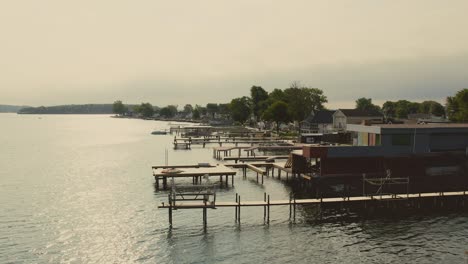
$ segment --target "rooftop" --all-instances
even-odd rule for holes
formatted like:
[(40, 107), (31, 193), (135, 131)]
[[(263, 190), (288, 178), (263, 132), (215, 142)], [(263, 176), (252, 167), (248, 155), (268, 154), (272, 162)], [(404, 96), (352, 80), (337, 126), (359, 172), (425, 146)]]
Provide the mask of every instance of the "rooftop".
[(366, 125), (348, 124), (347, 131), (356, 132), (372, 133), (376, 134), (401, 133), (413, 133), (410, 131), (416, 130), (420, 133), (431, 133), (435, 132), (454, 133), (462, 133), (467, 134), (468, 130), (468, 123), (432, 123), (428, 124), (382, 124)]
[(316, 124), (332, 124), (333, 122), (333, 115), (335, 112), (335, 110), (320, 110), (314, 115), (309, 115), (305, 121), (309, 123)]
[(352, 117), (350, 116), (359, 117), (380, 117), (384, 116), (380, 113), (375, 111), (369, 111), (354, 109), (339, 109), (345, 116)]
[(468, 123), (433, 123), (429, 124), (377, 124), (372, 126), (377, 126), (383, 128), (388, 128), (405, 129), (409, 129), (438, 128), (468, 128)]

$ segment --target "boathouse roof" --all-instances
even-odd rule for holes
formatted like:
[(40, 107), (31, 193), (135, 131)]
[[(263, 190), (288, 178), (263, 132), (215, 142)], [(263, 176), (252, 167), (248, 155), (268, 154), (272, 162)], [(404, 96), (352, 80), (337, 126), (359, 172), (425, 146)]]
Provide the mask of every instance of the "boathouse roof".
[(337, 109), (340, 111), (346, 116), (349, 117), (382, 117), (384, 116), (380, 113), (376, 111), (370, 111), (355, 109)]
[(305, 121), (312, 124), (332, 124), (333, 122), (333, 115), (335, 112), (335, 110), (320, 110), (314, 115), (312, 115), (312, 114), (307, 117)]
[(392, 134), (407, 133), (412, 134), (416, 129), (418, 134), (423, 133), (457, 133), (466, 133), (468, 136), (468, 123), (431, 123), (429, 124), (383, 124), (363, 125), (349, 124), (347, 127), (347, 131), (354, 132), (362, 132), (378, 134)]

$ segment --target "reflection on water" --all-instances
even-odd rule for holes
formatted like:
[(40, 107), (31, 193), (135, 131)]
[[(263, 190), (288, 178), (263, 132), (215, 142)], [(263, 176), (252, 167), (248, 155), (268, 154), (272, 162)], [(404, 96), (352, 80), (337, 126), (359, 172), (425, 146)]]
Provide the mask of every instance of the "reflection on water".
[[(167, 124), (162, 122), (110, 118), (106, 116), (41, 116), (27, 116), (4, 114), (0, 116), (2, 127), (0, 135), (0, 262), (51, 263), (63, 262), (82, 263), (241, 263), (265, 262), (284, 263), (336, 262), (349, 263), (370, 262), (391, 263), (395, 262), (434, 263), (464, 263), (464, 253), (468, 248), (468, 217), (466, 213), (440, 212), (379, 215), (371, 217), (339, 212), (323, 214), (316, 208), (298, 208), (296, 224), (290, 224), (288, 207), (272, 207), (270, 225), (263, 225), (263, 214), (256, 208), (242, 208), (242, 223), (238, 226), (234, 220), (234, 208), (208, 210), (208, 226), (205, 232), (202, 223), (202, 210), (174, 210), (174, 227), (171, 231), (167, 225), (167, 211), (157, 209), (157, 203), (167, 200), (167, 192), (155, 191), (154, 180), (151, 176), (151, 165), (164, 163), (165, 148), (169, 149), (169, 164), (212, 162), (211, 150), (195, 147), (190, 151), (172, 151), (172, 136), (160, 136), (150, 135), (151, 130), (167, 128)], [(241, 194), (243, 200), (263, 199), (263, 193), (267, 192), (274, 199), (287, 199), (290, 188), (276, 179), (265, 178), (265, 185), (260, 185), (253, 181), (254, 175), (248, 175), (247, 179), (236, 178), (234, 188), (219, 190), (217, 200), (234, 201), (236, 192)]]

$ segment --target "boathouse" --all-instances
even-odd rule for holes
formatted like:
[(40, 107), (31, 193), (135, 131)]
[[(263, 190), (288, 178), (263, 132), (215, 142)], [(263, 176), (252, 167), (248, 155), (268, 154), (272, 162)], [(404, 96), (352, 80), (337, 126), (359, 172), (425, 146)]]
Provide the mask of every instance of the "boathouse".
[(339, 109), (333, 113), (333, 127), (335, 130), (342, 131), (347, 129), (347, 124), (360, 124), (364, 121), (367, 121), (369, 123), (383, 123), (384, 118), (382, 114), (378, 112), (374, 111), (367, 111), (355, 109)]
[(305, 120), (301, 122), (301, 131), (304, 133), (317, 133), (324, 134), (328, 133), (333, 132), (333, 114), (336, 112), (333, 110), (321, 110), (317, 112), (317, 113), (309, 115)]
[(426, 190), (435, 191), (460, 190), (468, 187), (468, 124), (405, 124), (391, 125), (387, 124), (373, 125), (357, 125), (347, 124), (347, 130), (353, 134), (353, 145), (324, 146), (316, 145), (310, 145), (304, 146), (302, 151), (296, 151), (292, 153), (292, 172), (301, 173), (324, 179), (333, 179), (337, 182), (344, 181), (361, 184), (363, 177), (390, 178), (407, 178), (410, 182), (410, 191), (417, 192)]

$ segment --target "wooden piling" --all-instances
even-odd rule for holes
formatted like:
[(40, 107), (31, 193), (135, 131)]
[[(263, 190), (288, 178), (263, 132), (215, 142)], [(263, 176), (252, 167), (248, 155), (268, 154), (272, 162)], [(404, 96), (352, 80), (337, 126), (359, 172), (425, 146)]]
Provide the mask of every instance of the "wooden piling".
[(203, 209), (203, 223), (205, 229), (207, 226), (207, 209), (205, 206)]
[(270, 220), (270, 195), (268, 195), (267, 200), (268, 198), (267, 202), (268, 206), (267, 204), (267, 224), (269, 224)]
[(238, 205), (238, 211), (237, 215), (238, 217), (238, 221), (236, 222), (240, 223), (241, 215), (241, 197), (239, 194)]
[(292, 193), (290, 193), (289, 198), (289, 220), (291, 220), (292, 216)]
[[(238, 216), (238, 209), (236, 205), (235, 210), (235, 222), (237, 223), (238, 218), (237, 214)], [(236, 193), (236, 203), (238, 203), (238, 193)]]
[(172, 207), (171, 194), (168, 194), (169, 208), (168, 207), (169, 217), (169, 226), (172, 227)]
[(292, 198), (294, 198), (293, 213), (293, 220), (295, 224), (296, 221), (296, 198), (294, 193), (294, 197)]
[[(263, 208), (264, 209), (263, 212), (264, 210), (263, 214), (264, 212), (263, 216), (264, 218), (263, 219), (265, 224), (266, 220), (266, 205), (264, 205)], [(266, 204), (266, 192), (264, 192), (264, 201)]]

